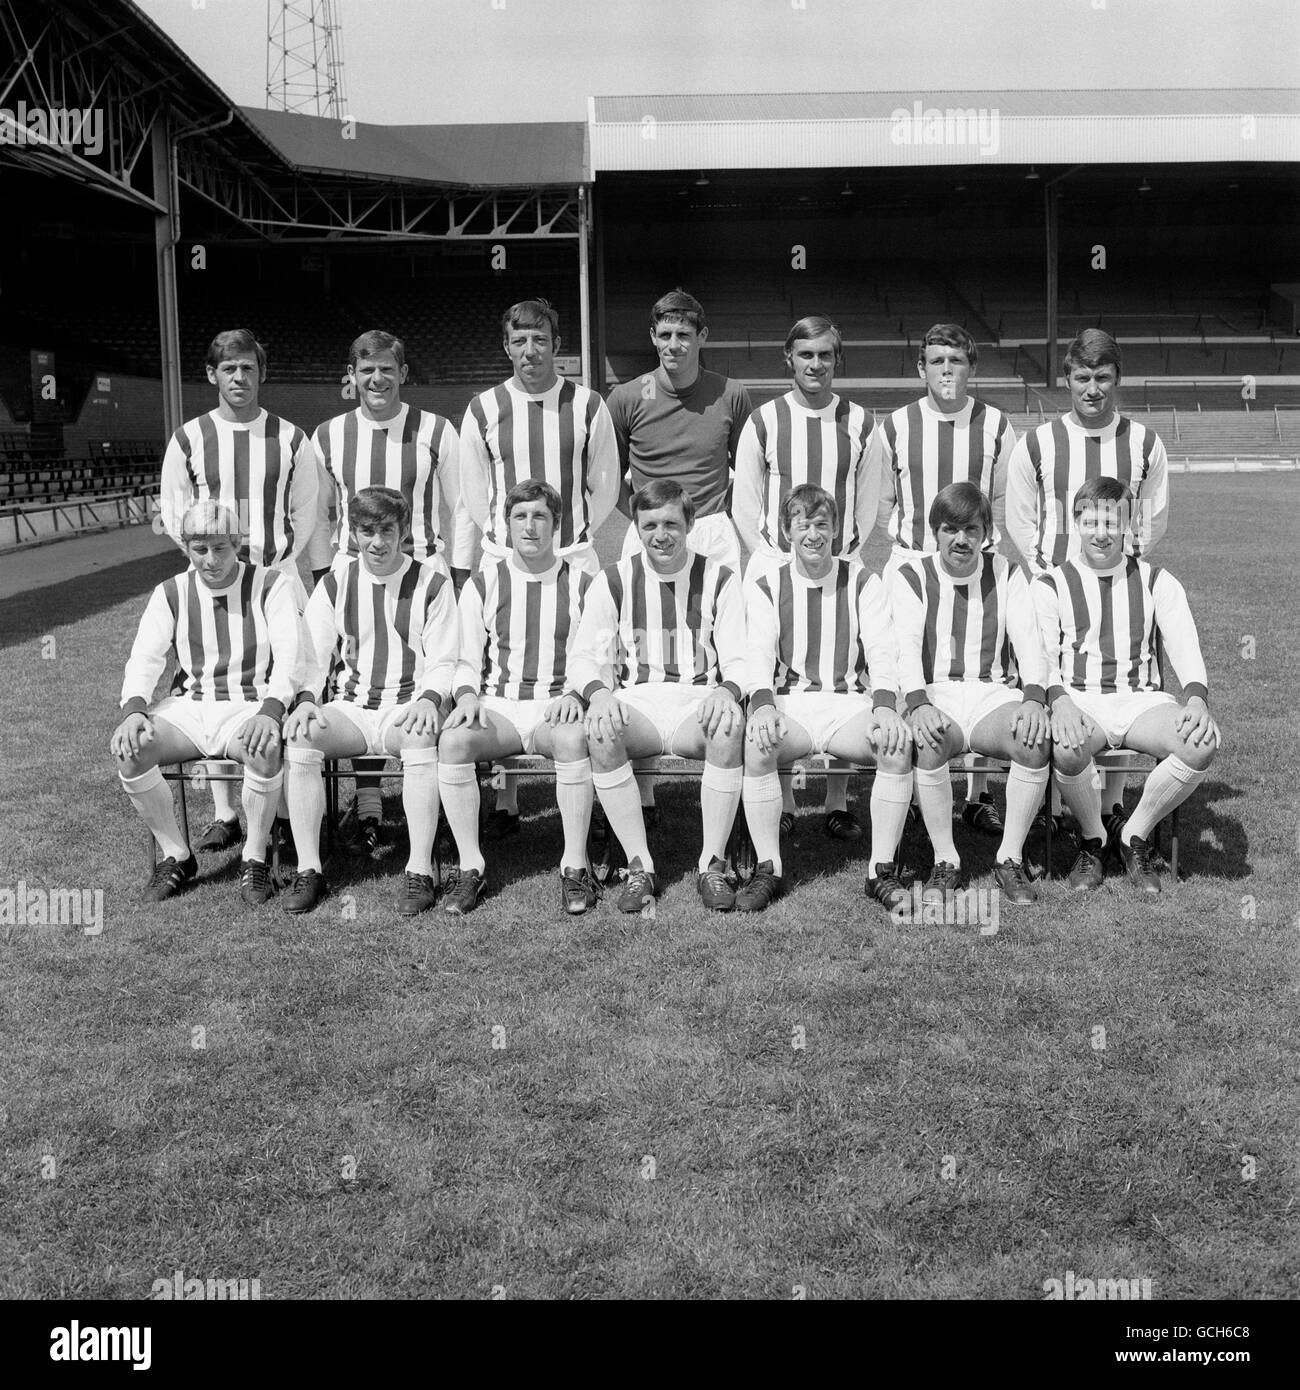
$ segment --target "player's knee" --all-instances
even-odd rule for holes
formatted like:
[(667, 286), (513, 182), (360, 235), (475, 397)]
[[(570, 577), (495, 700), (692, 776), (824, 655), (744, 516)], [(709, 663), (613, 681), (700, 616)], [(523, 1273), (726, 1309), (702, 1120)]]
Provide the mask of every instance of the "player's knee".
[(1093, 758), (1087, 747), (1075, 749), (1068, 749), (1060, 745), (1054, 745), (1051, 754), (1052, 763), (1060, 774), (1072, 777), (1082, 772)]
[(709, 748), (714, 760), (724, 760), (729, 765), (737, 765), (741, 763), (744, 744), (744, 722), (739, 720), (733, 722), (730, 730), (721, 724), (708, 741)]
[(593, 739), (588, 742), (588, 753), (594, 771), (608, 772), (613, 771), (628, 761), (623, 741), (617, 738), (613, 739), (607, 738)]
[(273, 752), (263, 753), (255, 756), (250, 755), (245, 758), (245, 767), (247, 771), (260, 778), (275, 777), (281, 770), (283, 764), (278, 746)]
[[(473, 761), (470, 735), (462, 728), (444, 730), (437, 743), (440, 761), (446, 763), (459, 764)], [(407, 746), (433, 746), (432, 740), (428, 745), (412, 744)]]
[[(942, 745), (937, 749), (922, 745), (918, 742), (916, 746), (916, 767), (920, 770), (933, 771), (945, 766), (948, 760), (946, 746)], [(884, 767), (884, 762), (882, 757), (879, 761), (879, 766)]]
[(1047, 767), (1052, 755), (1050, 742), (1045, 741), (1032, 747), (1027, 747), (1019, 743), (1013, 744), (1012, 761), (1021, 766), (1031, 769), (1038, 770)]
[(751, 776), (764, 775), (776, 770), (778, 761), (776, 748), (762, 752), (753, 740), (745, 740), (744, 745), (743, 763), (746, 774)]
[(1196, 745), (1184, 742), (1177, 755), (1183, 763), (1194, 771), (1206, 771), (1215, 759), (1216, 748), (1211, 744), (1204, 743)]
[(437, 734), (431, 731), (417, 733), (405, 732), (400, 741), (400, 748), (404, 750), (409, 749), (430, 749), (438, 746), (439, 742)]
[(580, 722), (555, 726), (552, 735), (552, 743), (555, 761), (568, 762), (580, 761), (588, 756), (588, 747), (584, 727)]
[(905, 775), (912, 770), (911, 750), (901, 750), (893, 752), (878, 754), (876, 760), (877, 770), (893, 775)]

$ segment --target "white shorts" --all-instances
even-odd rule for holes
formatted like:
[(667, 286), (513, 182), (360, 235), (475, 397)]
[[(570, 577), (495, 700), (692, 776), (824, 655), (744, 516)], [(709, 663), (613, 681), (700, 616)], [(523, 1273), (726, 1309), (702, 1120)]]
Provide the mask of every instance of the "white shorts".
[[(595, 576), (602, 568), (593, 543), (588, 543), (557, 554), (558, 558), (567, 561), (572, 569)], [(478, 567), (480, 571), (490, 571), (503, 559), (508, 558), (508, 553), (484, 548)]]
[[(739, 536), (729, 516), (724, 513), (717, 513), (697, 518), (687, 537), (687, 544), (693, 550), (730, 567), (740, 576), (741, 572)], [(635, 525), (628, 525), (620, 558), (624, 558), (643, 549)]]
[[(777, 711), (804, 729), (812, 740), (814, 754), (825, 754), (829, 743), (840, 730), (851, 721), (872, 708), (870, 696), (860, 694), (856, 695), (831, 692), (793, 692), (774, 695)], [(870, 755), (869, 745), (864, 751)]]
[(535, 752), (535, 737), (538, 726), (542, 723), (546, 711), (553, 701), (553, 697), (519, 700), (485, 694), (479, 696), (479, 706), (487, 712), (501, 719), (513, 727), (521, 743), (523, 752), (530, 755)]
[[(365, 755), (383, 758), (391, 756), (385, 746), (385, 737), (399, 716), (409, 708), (409, 704), (383, 706), (377, 709), (368, 709), (351, 701), (333, 700), (320, 707), (322, 712), (331, 722), (336, 715), (342, 715), (366, 740)], [(359, 753), (351, 756), (364, 756)]]
[(661, 740), (660, 754), (673, 753), (672, 744), (676, 733), (687, 719), (694, 720), (699, 705), (715, 692), (716, 688), (672, 683), (651, 682), (623, 687), (614, 692), (616, 698), (649, 720), (655, 728)]
[(189, 740), (205, 758), (224, 759), (231, 741), (247, 721), (259, 713), (263, 701), (239, 701), (193, 700), (178, 696), (170, 696), (163, 699), (151, 712), (151, 718), (163, 720)]
[(1094, 693), (1067, 688), (1066, 694), (1075, 704), (1105, 735), (1111, 748), (1121, 748), (1128, 731), (1139, 717), (1152, 710), (1178, 704), (1171, 693), (1160, 691), (1126, 691), (1110, 693)]
[(1005, 705), (1022, 703), (1023, 692), (1002, 684), (983, 681), (946, 681), (934, 683), (926, 687), (932, 705), (960, 728), (963, 734), (962, 754), (971, 751), (970, 736), (975, 727), (987, 716)]

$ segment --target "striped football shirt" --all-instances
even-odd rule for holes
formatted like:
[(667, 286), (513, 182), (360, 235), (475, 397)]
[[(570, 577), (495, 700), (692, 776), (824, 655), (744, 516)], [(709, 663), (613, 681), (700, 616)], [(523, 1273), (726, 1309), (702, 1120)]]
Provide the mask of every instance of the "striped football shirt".
[(452, 583), (444, 572), (405, 556), (396, 572), (383, 578), (371, 575), (359, 556), (340, 560), (318, 583), (308, 602), (305, 617), (315, 660), (306, 689), (319, 693), (333, 667), (333, 698), (375, 709), (406, 703), (430, 691), (438, 696), (449, 695), (458, 651), (459, 630)]
[(937, 554), (915, 557), (902, 563), (889, 577), (889, 601), (899, 648), (900, 674), (908, 710), (929, 702), (926, 687), (942, 682), (966, 681), (1016, 685), (1019, 677), (1028, 698), (1045, 701), (1046, 664), (1024, 574), (1003, 556), (985, 552), (974, 575), (962, 580), (949, 574)]
[(176, 670), (170, 693), (194, 700), (239, 702), (270, 699), (288, 705), (304, 675), (306, 662), (291, 581), (278, 571), (240, 562), (230, 583), (220, 590), (209, 587), (192, 568), (156, 586), (145, 609), (126, 668), (120, 701), (133, 712), (147, 707), (170, 654), (175, 656)]
[(779, 521), (782, 502), (794, 488), (807, 483), (821, 487), (836, 499), (839, 523), (832, 543), (836, 557), (857, 555), (875, 523), (879, 489), (879, 438), (869, 411), (836, 395), (824, 410), (809, 410), (789, 393), (754, 410), (742, 429), (736, 453), (732, 516), (745, 538), (757, 537), (769, 553), (789, 554), (789, 541), (782, 534)]
[(749, 688), (757, 697), (755, 705), (765, 703), (761, 693), (828, 692), (847, 694), (873, 693), (875, 703), (893, 707), (898, 686), (895, 647), (883, 582), (855, 560), (839, 558), (824, 579), (815, 580), (802, 573), (796, 560), (788, 560), (757, 571), (744, 585), (749, 653)]
[(405, 403), (398, 414), (388, 421), (370, 421), (359, 408), (322, 422), (312, 437), (322, 468), (317, 524), (310, 549), (312, 570), (328, 568), (337, 551), (357, 555), (355, 540), (348, 524), (348, 505), (359, 491), (376, 485), (400, 492), (411, 506), (411, 537), (404, 547), (420, 563), (444, 550), (440, 529), (440, 507), (445, 493), (450, 508), (456, 500), (458, 440), (453, 424), (442, 416)]
[(531, 574), (507, 558), (473, 575), (463, 587), (460, 602), (460, 652), (455, 681), (456, 696), (468, 691), (519, 700), (558, 697), (566, 688), (568, 653), (580, 621), (583, 597), (593, 577), (560, 560), (545, 573)]
[(1017, 444), (1009, 464), (1007, 487), (1007, 530), (1018, 551), (1037, 575), (1079, 554), (1079, 543), (1071, 515), (1074, 497), (1085, 481), (1101, 476), (1116, 478), (1132, 490), (1135, 501), (1133, 528), (1125, 542), (1125, 553), (1143, 556), (1157, 544), (1166, 531), (1168, 515), (1167, 455), (1163, 444), (1155, 432), (1139, 422), (1119, 415), (1101, 430), (1085, 430), (1069, 414), (1039, 426)]
[(289, 562), (306, 547), (315, 525), (318, 488), (318, 465), (313, 444), (302, 429), (264, 410), (248, 425), (227, 420), (214, 410), (182, 424), (174, 433), (165, 452), (160, 481), (160, 509), (165, 530), (182, 548), (181, 525), (186, 508), (196, 500), (214, 500), (229, 506), (239, 517), (242, 535), (239, 557), (256, 565), (271, 566)]
[(589, 698), (593, 688), (662, 683), (711, 687), (724, 683), (744, 692), (746, 635), (743, 599), (738, 575), (728, 566), (689, 550), (685, 566), (671, 577), (656, 574), (643, 552), (638, 552), (603, 570), (588, 587), (572, 657), (569, 687)]
[(1108, 571), (1097, 571), (1077, 560), (1069, 560), (1034, 580), (1031, 593), (1053, 683), (1086, 692), (1152, 691), (1162, 689), (1156, 646), (1158, 634), (1187, 695), (1207, 696), (1207, 676), (1196, 629), (1182, 584), (1167, 571), (1144, 560), (1129, 557)]
[(504, 557), (510, 545), (503, 501), (516, 482), (534, 477), (548, 482), (561, 497), (561, 517), (555, 540), (557, 554), (590, 543), (594, 526), (613, 507), (618, 485), (618, 455), (610, 414), (598, 394), (579, 384), (561, 378), (545, 392), (533, 396), (517, 387), (511, 379), (473, 398), (462, 423), (459, 448), (462, 498), (466, 511), (482, 531), (484, 551)]
[(970, 397), (954, 415), (946, 415), (935, 408), (927, 396), (894, 411), (882, 425), (882, 482), (880, 518), (897, 550), (933, 553), (937, 547), (928, 519), (930, 507), (941, 489), (957, 482), (973, 482), (988, 497), (994, 512), (994, 531), (985, 544), (990, 551), (998, 541), (1007, 466), (1017, 439), (1005, 414), (996, 407)]

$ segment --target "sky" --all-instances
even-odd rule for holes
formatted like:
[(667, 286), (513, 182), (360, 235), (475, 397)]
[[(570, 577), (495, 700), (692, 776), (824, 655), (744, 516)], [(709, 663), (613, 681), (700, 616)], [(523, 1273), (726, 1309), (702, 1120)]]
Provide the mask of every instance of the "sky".
[[(963, 5), (874, 0), (339, 0), (348, 113), (356, 120), (385, 124), (584, 120), (589, 96), (674, 93), (903, 90), (925, 95), (951, 89), (1162, 87), (1292, 87), (1300, 85), (1300, 5), (1294, 0), (966, 0)], [(135, 0), (238, 105), (265, 106), (268, 0)]]

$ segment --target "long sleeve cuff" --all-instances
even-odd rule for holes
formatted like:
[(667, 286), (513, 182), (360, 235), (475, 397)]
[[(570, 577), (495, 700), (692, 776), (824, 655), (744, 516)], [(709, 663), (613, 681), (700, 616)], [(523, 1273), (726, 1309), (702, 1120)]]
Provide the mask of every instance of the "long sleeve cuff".
[(584, 701), (589, 704), (595, 693), (608, 689), (602, 680), (593, 680), (582, 690), (581, 694)]
[(428, 688), (420, 692), (421, 693), (415, 698), (427, 700), (436, 707), (440, 709), (444, 698), (443, 694), (437, 690), (432, 688)]
[(295, 710), (303, 704), (311, 704), (315, 705), (317, 702), (314, 692), (307, 690), (302, 690), (294, 698), (291, 708)]
[(283, 720), (285, 713), (285, 706), (280, 700), (268, 696), (262, 703), (259, 711), (259, 715), (273, 718), (277, 723)]
[(752, 693), (749, 698), (748, 705), (751, 714), (759, 709), (769, 706), (775, 706), (774, 692), (769, 688), (763, 688)]
[(735, 682), (729, 680), (722, 682), (719, 688), (728, 692), (737, 703), (741, 703), (743, 698), (742, 692), (740, 688)]
[(1059, 700), (1067, 695), (1067, 691), (1063, 685), (1058, 684), (1049, 687), (1047, 691), (1047, 703), (1050, 710)]
[(562, 699), (571, 697), (579, 702), (585, 712), (588, 707), (588, 702), (584, 697), (582, 693), (572, 688), (565, 689), (560, 698)]
[(896, 696), (893, 690), (881, 688), (872, 691), (873, 709), (885, 708), (892, 711), (896, 711)]
[(121, 715), (122, 719), (133, 714), (147, 714), (148, 706), (147, 700), (139, 696), (132, 696), (121, 706)]
[(923, 689), (910, 692), (906, 695), (905, 703), (907, 711), (911, 713), (920, 707), (931, 703), (926, 691)]
[(461, 685), (454, 691), (454, 697), (457, 702), (465, 696), (470, 695), (477, 697), (479, 692), (475, 687), (468, 685)]
[(1184, 695), (1188, 698), (1195, 696), (1199, 697), (1208, 704), (1208, 688), (1205, 684), (1197, 682), (1188, 683), (1184, 688)]
[(1022, 702), (1034, 701), (1044, 705), (1047, 703), (1044, 689), (1041, 686), (1033, 684), (1024, 685)]

